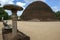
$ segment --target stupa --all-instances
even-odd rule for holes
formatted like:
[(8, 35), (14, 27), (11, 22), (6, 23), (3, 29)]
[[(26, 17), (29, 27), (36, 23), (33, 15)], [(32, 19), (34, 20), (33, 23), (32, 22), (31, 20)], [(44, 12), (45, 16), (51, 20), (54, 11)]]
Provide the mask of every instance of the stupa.
[(27, 6), (25, 10), (23, 12), (21, 16), (21, 20), (27, 21), (31, 20), (38, 21), (36, 20), (41, 21), (51, 21), (56, 19), (56, 17), (54, 13), (50, 7), (45, 3), (41, 1), (36, 1), (34, 2), (33, 2)]

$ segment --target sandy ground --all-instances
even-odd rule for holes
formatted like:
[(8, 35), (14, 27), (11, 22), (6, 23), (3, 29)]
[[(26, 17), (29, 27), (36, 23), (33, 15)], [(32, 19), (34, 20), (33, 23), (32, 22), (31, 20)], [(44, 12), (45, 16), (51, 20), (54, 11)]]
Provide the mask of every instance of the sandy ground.
[[(18, 23), (18, 27), (19, 31), (23, 32), (24, 33), (29, 36), (30, 36), (30, 40), (60, 40), (60, 22), (31, 22), (21, 21), (16, 22)], [(0, 23), (0, 31), (1, 31), (1, 29), (3, 26), (1, 22)], [(11, 24), (11, 21), (8, 21), (9, 24)], [(0, 39), (1, 40), (1, 37)], [(0, 32), (0, 33), (1, 33), (1, 32)]]
[(3, 40), (2, 35), (2, 29), (3, 25), (1, 21), (0, 24), (0, 40)]

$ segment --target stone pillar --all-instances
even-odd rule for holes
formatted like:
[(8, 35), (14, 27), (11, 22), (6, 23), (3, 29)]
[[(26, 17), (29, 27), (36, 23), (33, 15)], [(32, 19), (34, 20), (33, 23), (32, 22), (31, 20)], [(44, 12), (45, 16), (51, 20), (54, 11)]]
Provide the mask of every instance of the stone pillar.
[(12, 35), (14, 38), (17, 34), (17, 11), (13, 10), (15, 11), (12, 11), (12, 27), (13, 25), (12, 31)]

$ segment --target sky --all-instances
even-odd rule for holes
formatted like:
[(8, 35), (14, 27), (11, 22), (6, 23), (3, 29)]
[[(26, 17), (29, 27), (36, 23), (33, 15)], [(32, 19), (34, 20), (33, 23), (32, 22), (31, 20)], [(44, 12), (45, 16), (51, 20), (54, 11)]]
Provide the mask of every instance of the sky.
[[(35, 1), (43, 1), (44, 2), (51, 7), (51, 9), (55, 12), (60, 11), (60, 0), (0, 0), (0, 5), (1, 3), (0, 7), (2, 7), (6, 4), (12, 4), (17, 5), (23, 7), (23, 10), (21, 11), (17, 11), (17, 15), (20, 16), (21, 16), (26, 7), (31, 3)], [(13, 13), (9, 10), (4, 10), (10, 15)]]

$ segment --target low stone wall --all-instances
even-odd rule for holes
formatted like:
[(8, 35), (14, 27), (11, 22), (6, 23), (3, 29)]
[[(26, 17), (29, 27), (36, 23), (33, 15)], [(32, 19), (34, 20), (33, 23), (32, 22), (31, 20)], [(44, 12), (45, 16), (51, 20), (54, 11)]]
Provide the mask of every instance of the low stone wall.
[(12, 36), (12, 29), (2, 29), (3, 40), (30, 40), (30, 37), (19, 31), (18, 32), (17, 37), (16, 35), (13, 39)]

